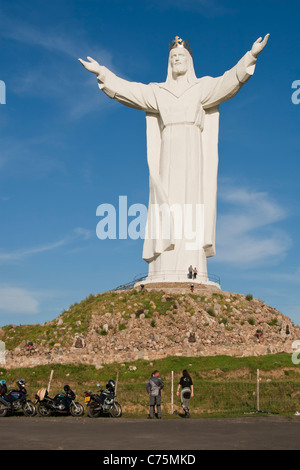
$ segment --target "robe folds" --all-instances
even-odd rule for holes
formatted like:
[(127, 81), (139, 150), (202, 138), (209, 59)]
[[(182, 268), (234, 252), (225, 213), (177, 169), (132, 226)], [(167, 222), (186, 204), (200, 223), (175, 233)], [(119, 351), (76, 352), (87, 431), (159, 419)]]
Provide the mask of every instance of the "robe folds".
[[(115, 75), (105, 67), (101, 67), (101, 71), (97, 78), (99, 87), (107, 96), (127, 106), (146, 112), (147, 132), (147, 157), (149, 169), (149, 206), (143, 252), (143, 259), (149, 263), (149, 271), (186, 271), (188, 265), (197, 266), (199, 272), (206, 272), (206, 257), (215, 256), (215, 246), (217, 194), (219, 114), (219, 105), (235, 96), (236, 94), (254, 73), (256, 60), (252, 53), (248, 52), (233, 68), (216, 78), (206, 76), (192, 82), (180, 93), (174, 92), (175, 87), (170, 88), (166, 82), (145, 84), (127, 81)], [(172, 224), (172, 215), (170, 222), (170, 229), (167, 235), (161, 230), (164, 225), (162, 219), (163, 213), (153, 214), (153, 208), (164, 204), (183, 206), (188, 204), (195, 207), (200, 205), (204, 208), (200, 226), (202, 245), (199, 249), (187, 249), (187, 244), (190, 240), (183, 235), (179, 237)]]

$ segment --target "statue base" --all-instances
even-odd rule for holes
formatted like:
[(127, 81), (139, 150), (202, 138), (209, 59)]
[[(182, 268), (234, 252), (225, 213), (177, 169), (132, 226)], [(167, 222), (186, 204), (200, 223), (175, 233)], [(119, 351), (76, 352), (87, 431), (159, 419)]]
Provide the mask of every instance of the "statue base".
[(197, 274), (196, 278), (192, 277), (191, 279), (186, 273), (178, 272), (180, 273), (173, 272), (169, 273), (156, 273), (148, 274), (143, 280), (139, 280), (133, 287), (138, 287), (144, 285), (154, 284), (171, 283), (183, 283), (189, 285), (205, 285), (215, 287), (221, 290), (220, 280), (217, 276), (210, 274)]

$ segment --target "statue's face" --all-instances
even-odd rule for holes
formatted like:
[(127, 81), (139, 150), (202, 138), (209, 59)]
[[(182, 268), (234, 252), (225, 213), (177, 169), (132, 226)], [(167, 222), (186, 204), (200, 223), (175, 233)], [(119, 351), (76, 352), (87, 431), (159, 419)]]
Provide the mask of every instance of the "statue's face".
[(173, 74), (177, 75), (181, 75), (186, 73), (187, 71), (187, 57), (184, 48), (179, 47), (171, 50), (170, 55), (170, 61)]

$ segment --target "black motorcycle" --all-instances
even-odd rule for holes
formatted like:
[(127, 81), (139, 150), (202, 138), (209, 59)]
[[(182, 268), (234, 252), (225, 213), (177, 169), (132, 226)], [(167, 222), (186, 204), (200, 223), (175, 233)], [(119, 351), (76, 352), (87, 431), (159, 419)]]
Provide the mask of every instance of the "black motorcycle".
[(100, 389), (100, 394), (96, 394), (91, 392), (85, 392), (85, 402), (87, 405), (88, 413), (89, 417), (95, 418), (99, 417), (102, 413), (109, 413), (112, 417), (117, 418), (122, 417), (122, 410), (121, 406), (115, 399), (115, 383), (112, 379), (107, 384), (105, 389)]
[(26, 399), (27, 391), (25, 387), (25, 382), (24, 378), (17, 381), (18, 390), (13, 389), (7, 393), (7, 388), (2, 387), (0, 398), (0, 417), (4, 417), (8, 414), (16, 412), (22, 410), (25, 416), (32, 417), (36, 415), (36, 409), (34, 403), (31, 401)]
[(75, 401), (76, 396), (69, 386), (70, 385), (64, 385), (64, 393), (57, 394), (54, 398), (50, 398), (47, 390), (43, 388), (39, 390), (35, 397), (36, 399), (37, 410), (40, 416), (46, 417), (56, 413), (69, 414), (75, 417), (81, 417), (84, 413), (84, 407), (79, 403)]

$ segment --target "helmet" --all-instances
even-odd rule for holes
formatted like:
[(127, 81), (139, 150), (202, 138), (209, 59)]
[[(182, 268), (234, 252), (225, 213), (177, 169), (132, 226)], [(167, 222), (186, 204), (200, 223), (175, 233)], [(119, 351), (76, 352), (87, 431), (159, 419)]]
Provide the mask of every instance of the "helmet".
[(16, 383), (18, 383), (16, 384), (22, 387), (24, 387), (26, 383), (26, 380), (23, 378), (19, 379)]
[(0, 383), (0, 385), (2, 385), (6, 384), (6, 381), (5, 380), (1, 380)]
[(70, 391), (70, 386), (69, 385), (65, 385), (64, 387), (64, 391), (66, 392)]
[(115, 388), (115, 381), (113, 380), (109, 380), (108, 382), (108, 386), (112, 388)]

